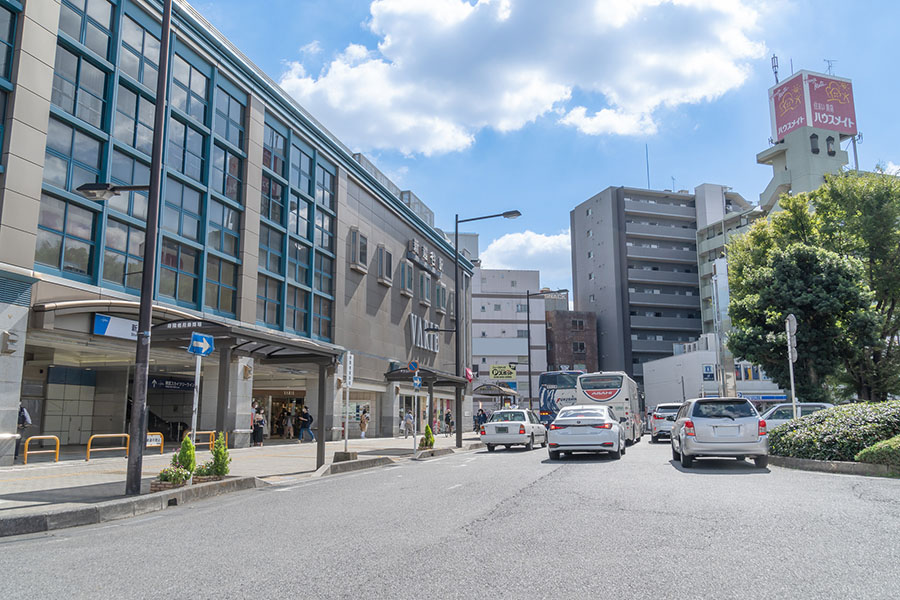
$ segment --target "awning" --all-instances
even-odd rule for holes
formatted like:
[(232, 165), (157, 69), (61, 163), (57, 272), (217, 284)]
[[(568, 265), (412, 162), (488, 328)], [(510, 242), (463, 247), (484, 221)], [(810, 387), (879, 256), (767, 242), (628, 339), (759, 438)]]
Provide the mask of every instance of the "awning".
[(514, 390), (495, 384), (483, 384), (473, 389), (473, 395), (477, 396), (500, 397), (517, 397), (518, 393)]
[(435, 387), (449, 387), (465, 389), (468, 384), (467, 378), (457, 376), (427, 367), (420, 367), (416, 373), (405, 368), (397, 369), (385, 373), (385, 379), (390, 382), (403, 382), (412, 383), (413, 378), (418, 372), (418, 376), (422, 378), (422, 385), (427, 388), (429, 384)]

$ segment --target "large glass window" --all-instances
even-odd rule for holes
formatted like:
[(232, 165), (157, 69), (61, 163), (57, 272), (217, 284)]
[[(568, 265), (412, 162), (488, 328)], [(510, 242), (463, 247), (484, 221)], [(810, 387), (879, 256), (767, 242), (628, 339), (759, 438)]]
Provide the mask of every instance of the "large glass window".
[(207, 262), (205, 295), (204, 302), (206, 306), (218, 311), (231, 314), (235, 314), (235, 300), (237, 292), (237, 268), (234, 263), (212, 256), (208, 256)]
[(186, 185), (172, 178), (168, 178), (167, 181), (162, 224), (163, 229), (193, 240), (199, 240), (199, 233), (201, 202), (201, 193)]
[(329, 295), (333, 295), (333, 282), (334, 260), (320, 253), (315, 253), (314, 284), (315, 290)]
[(169, 141), (167, 162), (169, 166), (198, 181), (202, 181), (203, 164), (205, 157), (205, 150), (204, 135), (198, 131), (175, 119), (169, 119)]
[(123, 20), (122, 43), (122, 51), (119, 60), (120, 69), (137, 81), (155, 90), (157, 81), (160, 47), (160, 41), (129, 17), (125, 16)]
[(150, 156), (152, 150), (154, 121), (155, 117), (155, 103), (120, 84), (118, 91), (116, 106), (116, 117), (114, 131), (115, 138)]
[(216, 106), (214, 128), (216, 134), (238, 148), (243, 148), (244, 120), (244, 105), (219, 86), (216, 90)]
[(72, 191), (84, 183), (96, 183), (99, 177), (102, 143), (95, 139), (51, 117), (48, 124), (47, 145), (43, 175), (45, 182), (63, 189)]
[(286, 141), (285, 137), (269, 125), (266, 125), (264, 133), (263, 156), (263, 165), (284, 178), (285, 145)]
[(262, 178), (261, 189), (261, 201), (260, 214), (271, 221), (281, 225), (284, 213), (284, 187), (268, 176), (264, 175)]
[(316, 245), (326, 250), (330, 251), (334, 251), (334, 217), (331, 216), (317, 209), (315, 217), (316, 226), (315, 239)]
[(282, 283), (275, 279), (260, 274), (258, 278), (257, 305), (257, 320), (268, 325), (279, 327), (281, 323), (281, 289)]
[(60, 10), (59, 29), (104, 58), (108, 56), (112, 28), (113, 6), (108, 0), (62, 0)]
[(332, 211), (334, 210), (334, 176), (320, 165), (317, 165), (316, 172), (316, 202)]
[(241, 194), (242, 188), (241, 184), (242, 162), (241, 158), (217, 145), (213, 149), (213, 158), (211, 180), (211, 186), (213, 190), (239, 203), (242, 201)]
[(43, 194), (41, 198), (35, 256), (35, 262), (69, 273), (85, 276), (93, 275), (94, 252), (95, 214), (86, 208)]
[(312, 157), (306, 152), (296, 145), (292, 145), (291, 157), (290, 184), (309, 196), (313, 196), (312, 183)]
[(12, 59), (15, 41), (16, 14), (7, 8), (0, 6), (0, 77), (10, 80)]
[[(149, 185), (150, 171), (149, 165), (133, 158), (118, 150), (114, 150), (110, 167), (110, 176), (112, 182), (123, 185)], [(109, 207), (120, 212), (142, 220), (146, 220), (148, 201), (148, 191), (132, 191), (119, 193), (111, 198), (108, 202)]]
[(134, 290), (139, 290), (141, 286), (143, 257), (145, 238), (145, 231), (113, 219), (108, 218), (105, 236), (105, 245), (103, 271), (103, 280)]
[(289, 242), (289, 276), (296, 282), (308, 286), (310, 285), (309, 277), (310, 269), (310, 248), (301, 242), (291, 239)]
[(292, 233), (300, 236), (306, 239), (311, 239), (309, 231), (310, 223), (309, 219), (310, 211), (310, 203), (302, 199), (297, 193), (292, 193), (290, 201), (289, 221), (288, 230)]
[(307, 322), (309, 298), (309, 292), (293, 286), (288, 286), (286, 324), (288, 328), (302, 334), (308, 334), (308, 329)]
[(180, 56), (175, 54), (172, 62), (173, 86), (171, 92), (171, 102), (174, 107), (186, 113), (201, 123), (205, 123), (208, 98), (208, 77)]
[(259, 267), (274, 273), (283, 274), (283, 246), (284, 234), (264, 225), (261, 225), (259, 235)]
[(331, 340), (332, 336), (333, 302), (316, 294), (314, 298), (313, 327), (313, 333), (317, 336), (325, 340)]
[(211, 200), (209, 204), (209, 219), (207, 239), (207, 246), (219, 251), (236, 257), (239, 249), (239, 212), (217, 201)]
[(57, 46), (51, 101), (54, 105), (96, 127), (102, 127), (106, 87), (106, 73), (83, 58), (78, 56), (61, 46)]
[(174, 299), (180, 302), (193, 304), (197, 303), (197, 287), (199, 260), (199, 251), (171, 240), (164, 238), (162, 246), (159, 276), (159, 291), (160, 295)]

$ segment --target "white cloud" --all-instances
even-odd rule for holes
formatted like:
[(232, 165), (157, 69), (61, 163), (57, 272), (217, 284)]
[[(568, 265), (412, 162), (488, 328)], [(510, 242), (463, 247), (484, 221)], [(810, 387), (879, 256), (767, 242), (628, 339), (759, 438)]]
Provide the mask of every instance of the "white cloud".
[(888, 161), (884, 167), (885, 173), (893, 175), (900, 175), (900, 166), (892, 161)]
[(541, 234), (529, 231), (507, 234), (491, 242), (481, 254), (482, 267), (489, 269), (525, 269), (540, 270), (541, 285), (550, 287), (554, 289), (571, 288), (571, 267), (570, 234), (568, 230), (554, 235)]
[(320, 54), (322, 51), (322, 46), (318, 40), (313, 40), (313, 41), (301, 47), (299, 51), (301, 55), (310, 56), (314, 56)]
[[(376, 49), (352, 43), (327, 63), (318, 76), (306, 72), (300, 61), (290, 62), (279, 83), (347, 143), (364, 151), (382, 148), (429, 155), (465, 149), (480, 130), (514, 131), (545, 115), (589, 135), (650, 135), (658, 129), (658, 109), (712, 100), (744, 83), (750, 69), (749, 61), (764, 55), (764, 45), (752, 39), (761, 9), (742, 0), (567, 0), (566, 4), (525, 0), (372, 0), (368, 28), (380, 39)], [(314, 42), (304, 49), (318, 49)]]

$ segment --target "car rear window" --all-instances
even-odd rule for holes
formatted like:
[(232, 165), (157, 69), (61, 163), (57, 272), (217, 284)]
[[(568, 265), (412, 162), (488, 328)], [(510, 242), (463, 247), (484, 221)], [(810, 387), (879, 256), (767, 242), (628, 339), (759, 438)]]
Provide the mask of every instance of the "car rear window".
[(596, 409), (586, 409), (584, 410), (573, 410), (563, 411), (559, 414), (559, 418), (604, 418), (607, 416), (604, 411)]
[(655, 412), (660, 413), (676, 413), (679, 409), (681, 405), (660, 405), (656, 407)]
[(515, 411), (502, 411), (493, 413), (490, 422), (510, 422), (525, 421), (527, 420), (523, 412)]
[(751, 403), (745, 400), (715, 400), (713, 401), (702, 401), (695, 404), (693, 411), (693, 416), (703, 418), (736, 418), (751, 417), (758, 416)]

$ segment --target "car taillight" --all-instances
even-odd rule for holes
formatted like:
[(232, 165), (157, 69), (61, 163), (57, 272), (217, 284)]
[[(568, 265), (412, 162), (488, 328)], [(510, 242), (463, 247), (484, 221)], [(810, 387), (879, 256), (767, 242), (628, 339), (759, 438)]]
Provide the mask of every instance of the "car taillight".
[(594, 428), (603, 429), (611, 429), (612, 424), (610, 423), (605, 423), (601, 424), (597, 424), (591, 426)]
[(550, 430), (554, 430), (563, 429), (569, 426), (565, 425), (563, 425), (551, 424), (549, 428)]
[(521, 434), (525, 434), (526, 432), (524, 426), (525, 425), (520, 425), (519, 432), (517, 433)]
[(684, 423), (684, 427), (685, 435), (690, 436), (695, 436), (695, 431), (693, 422), (690, 420), (686, 420)]
[(653, 413), (652, 418), (655, 420), (662, 420), (666, 419), (666, 417), (662, 415), (654, 414)]
[(550, 414), (549, 411), (540, 411), (540, 416), (548, 416)]
[(759, 436), (763, 436), (767, 435), (767, 428), (766, 421), (760, 418), (759, 423), (758, 430), (758, 434)]
[(480, 435), (485, 435), (485, 427), (482, 425), (480, 429)]

